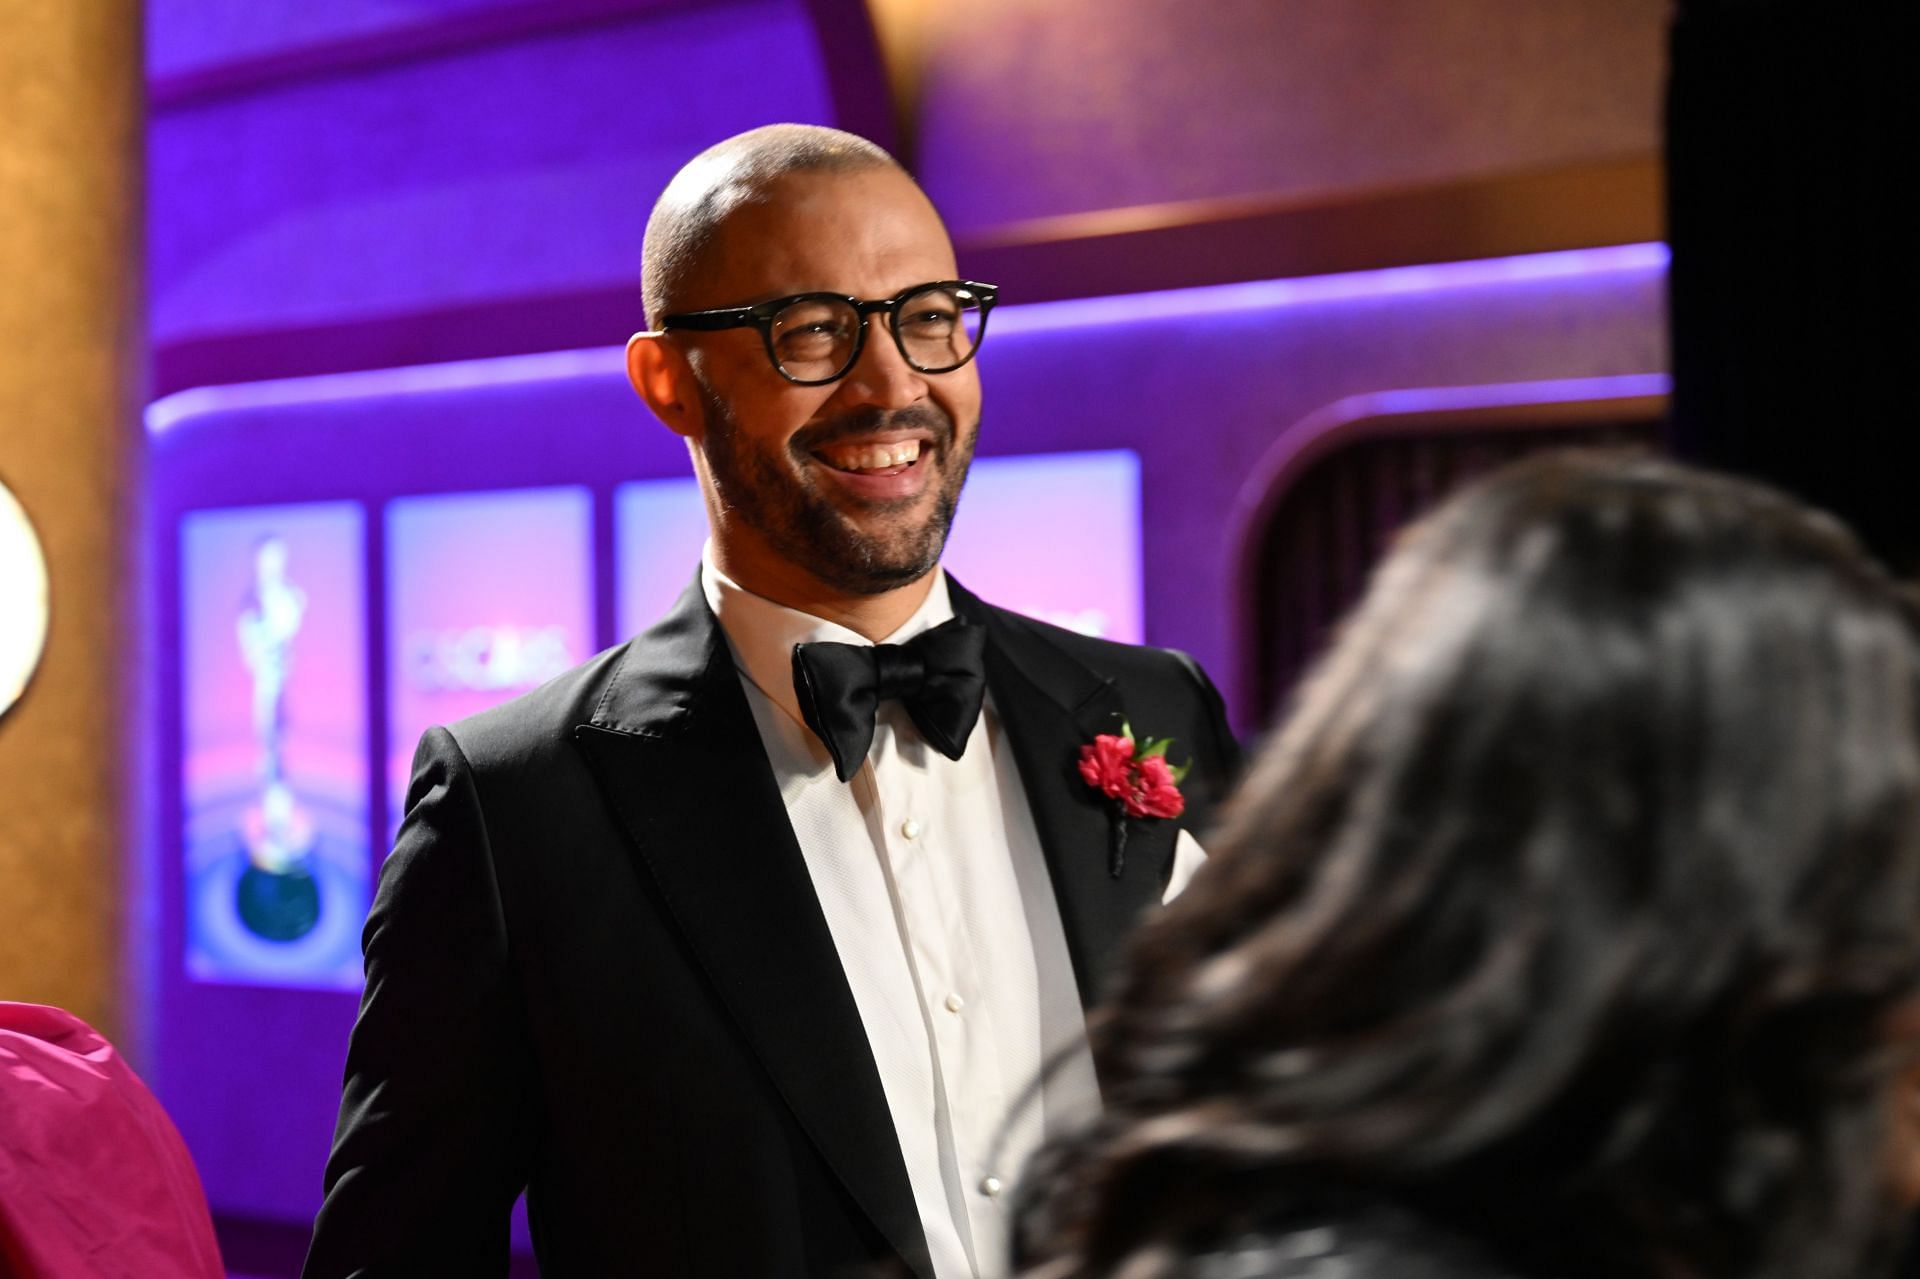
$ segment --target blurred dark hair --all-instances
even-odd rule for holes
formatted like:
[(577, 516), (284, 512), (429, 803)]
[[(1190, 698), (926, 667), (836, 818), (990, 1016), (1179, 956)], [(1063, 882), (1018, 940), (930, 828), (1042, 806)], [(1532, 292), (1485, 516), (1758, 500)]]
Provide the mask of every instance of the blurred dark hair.
[(1051, 1276), (1176, 1276), (1210, 1237), (1337, 1191), (1388, 1203), (1481, 1241), (1508, 1264), (1557, 1276), (1852, 1279), (1897, 1236), (1887, 1161), (1888, 1017), (1920, 988), (1920, 789), (1914, 627), (1897, 589), (1838, 523), (1766, 488), (1641, 457), (1555, 455), (1520, 464), (1457, 496), (1403, 536), (1208, 841), (1212, 862), (1137, 938), (1115, 1000), (1092, 1023), (1108, 1109), (1092, 1129), (1043, 1153), (1031, 1170), (1020, 1214), (1024, 1256)]

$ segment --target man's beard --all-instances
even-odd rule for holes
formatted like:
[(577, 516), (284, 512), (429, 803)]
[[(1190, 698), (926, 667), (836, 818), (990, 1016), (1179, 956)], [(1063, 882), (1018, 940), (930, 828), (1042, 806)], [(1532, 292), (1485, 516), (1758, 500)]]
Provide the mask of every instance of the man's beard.
[[(742, 434), (728, 406), (702, 385), (708, 424), (703, 446), (709, 472), (723, 506), (756, 531), (779, 556), (833, 589), (852, 595), (875, 595), (909, 584), (931, 571), (940, 559), (970, 464), (977, 430), (963, 438), (949, 415), (931, 403), (889, 412), (869, 408), (801, 430), (787, 441), (788, 465)], [(882, 517), (880, 529), (871, 532), (851, 521), (837, 504), (812, 484), (810, 467), (823, 464), (814, 453), (834, 443), (903, 427), (926, 429), (933, 438), (922, 443), (921, 465), (939, 462), (940, 475), (932, 509), (923, 519), (909, 523), (908, 510), (919, 505), (923, 497), (862, 503), (860, 509)]]

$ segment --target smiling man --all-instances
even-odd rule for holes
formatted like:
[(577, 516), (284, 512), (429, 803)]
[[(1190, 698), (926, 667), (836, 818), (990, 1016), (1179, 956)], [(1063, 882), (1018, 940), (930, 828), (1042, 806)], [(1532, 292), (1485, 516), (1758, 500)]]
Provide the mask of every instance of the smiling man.
[[(945, 228), (917, 184), (878, 147), (835, 130), (785, 124), (730, 138), (689, 163), (663, 193), (646, 230), (644, 293), (652, 328), (628, 344), (630, 379), (659, 420), (687, 440), (712, 529), (695, 582), (657, 626), (522, 699), (427, 736), (365, 936), (368, 988), (350, 1048), (340, 1122), (306, 1276), (504, 1275), (509, 1208), (524, 1188), (543, 1275), (837, 1276), (867, 1267), (937, 1279), (1003, 1274), (1011, 1183), (1035, 1146), (1098, 1108), (1083, 1014), (1137, 914), (1178, 890), (1201, 857), (1186, 828), (1203, 823), (1236, 757), (1216, 692), (1185, 656), (1088, 639), (983, 604), (938, 567), (981, 424), (977, 353), (998, 290), (960, 277)], [(1164, 756), (1115, 741), (1126, 726), (1173, 743)]]

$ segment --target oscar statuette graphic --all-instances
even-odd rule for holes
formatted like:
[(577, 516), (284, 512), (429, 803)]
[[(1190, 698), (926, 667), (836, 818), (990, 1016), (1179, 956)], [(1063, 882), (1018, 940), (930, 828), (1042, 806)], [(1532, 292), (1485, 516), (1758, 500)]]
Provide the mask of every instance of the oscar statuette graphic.
[(236, 887), (238, 915), (247, 928), (262, 939), (291, 942), (312, 931), (320, 916), (320, 895), (310, 859), (315, 843), (314, 822), (288, 784), (285, 762), (286, 695), (293, 668), (295, 642), (305, 617), (307, 594), (288, 577), (288, 546), (281, 537), (269, 534), (254, 547), (254, 583), (236, 624), (240, 655), (252, 678), (252, 724), (259, 751), (260, 794), (241, 817), (240, 836), (248, 861)]

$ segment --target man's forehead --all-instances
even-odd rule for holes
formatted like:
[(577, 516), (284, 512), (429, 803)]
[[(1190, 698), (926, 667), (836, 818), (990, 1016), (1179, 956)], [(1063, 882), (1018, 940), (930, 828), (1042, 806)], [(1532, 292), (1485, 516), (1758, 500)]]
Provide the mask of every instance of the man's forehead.
[(878, 281), (903, 276), (888, 291), (952, 274), (952, 245), (938, 214), (910, 178), (898, 170), (876, 167), (849, 171), (789, 173), (742, 194), (718, 225), (699, 285), (733, 289), (743, 303), (800, 291), (871, 292)]
[(828, 248), (920, 243), (942, 251), (950, 247), (943, 222), (913, 180), (898, 169), (876, 167), (849, 171), (815, 171), (788, 173), (738, 194), (719, 223), (720, 234), (735, 239), (743, 249), (758, 241), (816, 243)]

